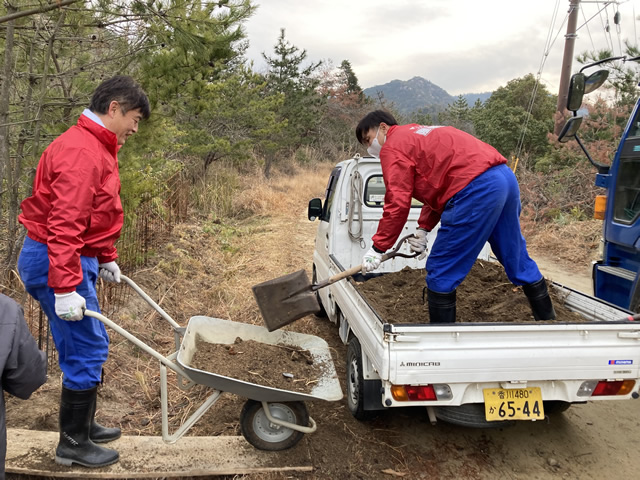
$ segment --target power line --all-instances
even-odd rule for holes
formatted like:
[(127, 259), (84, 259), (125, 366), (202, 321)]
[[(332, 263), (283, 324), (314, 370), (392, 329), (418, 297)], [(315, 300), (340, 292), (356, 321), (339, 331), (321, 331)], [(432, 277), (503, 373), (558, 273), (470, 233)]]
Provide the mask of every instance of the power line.
[(521, 135), (516, 150), (516, 158), (519, 158), (524, 142), (528, 125), (535, 101), (543, 69), (549, 54), (551, 48), (558, 36), (568, 17), (568, 12), (558, 30), (558, 32), (553, 40), (551, 40), (552, 33), (556, 23), (560, 0), (556, 0), (556, 3), (550, 24), (543, 53), (537, 74), (534, 86), (528, 106), (525, 122), (524, 122)]
[(610, 4), (608, 2), (605, 6), (606, 19), (607, 21), (606, 23), (605, 36), (609, 35), (608, 36), (611, 47), (611, 51), (615, 54), (614, 43), (611, 34), (611, 27), (609, 17), (609, 10), (608, 8)]
[(579, 29), (586, 25), (587, 30), (592, 46), (592, 47), (595, 52), (596, 48), (589, 28), (588, 23), (595, 16), (595, 15), (591, 17), (591, 19), (587, 20), (586, 17), (583, 7), (581, 10), (585, 23), (576, 29), (576, 31), (581, 30)]
[(608, 5), (606, 2), (604, 8), (600, 8), (599, 2), (595, 2), (597, 4), (599, 9), (597, 13), (598, 14), (601, 21), (601, 25), (605, 34), (604, 33), (605, 40), (607, 43), (607, 49), (610, 49), (611, 52), (613, 52), (613, 44), (609, 42), (609, 38), (607, 37), (608, 23), (608, 17), (607, 19), (606, 26), (604, 20), (603, 21), (602, 11), (605, 10)]

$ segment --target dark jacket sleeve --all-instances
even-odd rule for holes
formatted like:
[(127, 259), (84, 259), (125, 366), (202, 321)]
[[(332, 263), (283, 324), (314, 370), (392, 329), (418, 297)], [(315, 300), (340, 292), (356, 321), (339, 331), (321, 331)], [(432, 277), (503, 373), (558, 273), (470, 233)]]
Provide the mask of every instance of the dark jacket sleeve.
[(38, 349), (37, 344), (30, 332), (24, 318), (21, 307), (16, 303), (7, 297), (0, 295), (0, 353), (1, 388), (11, 394), (22, 399), (27, 399), (38, 388), (46, 382), (46, 353)]

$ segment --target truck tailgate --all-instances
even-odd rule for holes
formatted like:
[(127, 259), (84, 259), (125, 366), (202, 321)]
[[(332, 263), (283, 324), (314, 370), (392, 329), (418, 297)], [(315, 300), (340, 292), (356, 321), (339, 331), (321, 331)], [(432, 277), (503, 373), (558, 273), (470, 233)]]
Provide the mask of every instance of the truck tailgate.
[(590, 324), (498, 325), (457, 325), (452, 327), (428, 326), (412, 328), (410, 332), (402, 332), (403, 328), (397, 329), (390, 342), (389, 380), (394, 384), (418, 384), (456, 382), (477, 382), (598, 379), (628, 379), (640, 377), (640, 324), (594, 323)]
[(388, 325), (386, 329), (389, 346), (389, 380), (395, 384), (418, 384), (454, 381), (462, 382), (528, 381), (600, 379), (635, 379), (640, 377), (640, 322), (619, 321), (629, 315), (626, 311), (579, 292), (554, 284), (564, 296), (566, 306), (584, 316), (586, 322), (557, 324), (552, 322), (501, 324), (454, 324), (449, 326), (425, 325)]

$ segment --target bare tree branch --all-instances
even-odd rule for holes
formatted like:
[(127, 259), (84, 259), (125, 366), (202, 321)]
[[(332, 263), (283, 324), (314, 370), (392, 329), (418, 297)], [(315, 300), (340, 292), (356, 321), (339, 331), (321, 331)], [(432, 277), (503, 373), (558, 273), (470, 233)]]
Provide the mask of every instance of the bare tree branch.
[(49, 4), (49, 5), (29, 10), (20, 11), (16, 12), (0, 17), (0, 23), (3, 23), (19, 18), (45, 12), (71, 4), (76, 3), (81, 0), (56, 0), (55, 4)]

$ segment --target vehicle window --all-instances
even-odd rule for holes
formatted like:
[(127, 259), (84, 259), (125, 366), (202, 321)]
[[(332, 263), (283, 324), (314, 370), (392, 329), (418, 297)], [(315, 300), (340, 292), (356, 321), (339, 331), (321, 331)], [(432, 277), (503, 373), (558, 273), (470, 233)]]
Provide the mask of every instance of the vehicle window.
[[(364, 193), (364, 202), (367, 207), (383, 207), (386, 190), (382, 175), (374, 175), (369, 177), (366, 183)], [(422, 203), (415, 199), (412, 199), (412, 207), (422, 207)]]
[(627, 138), (632, 137), (636, 137), (640, 136), (640, 110), (639, 108), (634, 119), (630, 127), (629, 133)]
[(331, 208), (336, 190), (336, 186), (341, 172), (341, 167), (335, 167), (331, 173), (329, 178), (325, 193), (325, 199), (322, 217), (319, 219), (325, 221), (329, 221), (331, 213)]
[(630, 224), (634, 222), (640, 215), (640, 151), (633, 156), (621, 158), (617, 178), (616, 186), (614, 195), (614, 220), (621, 223)]

